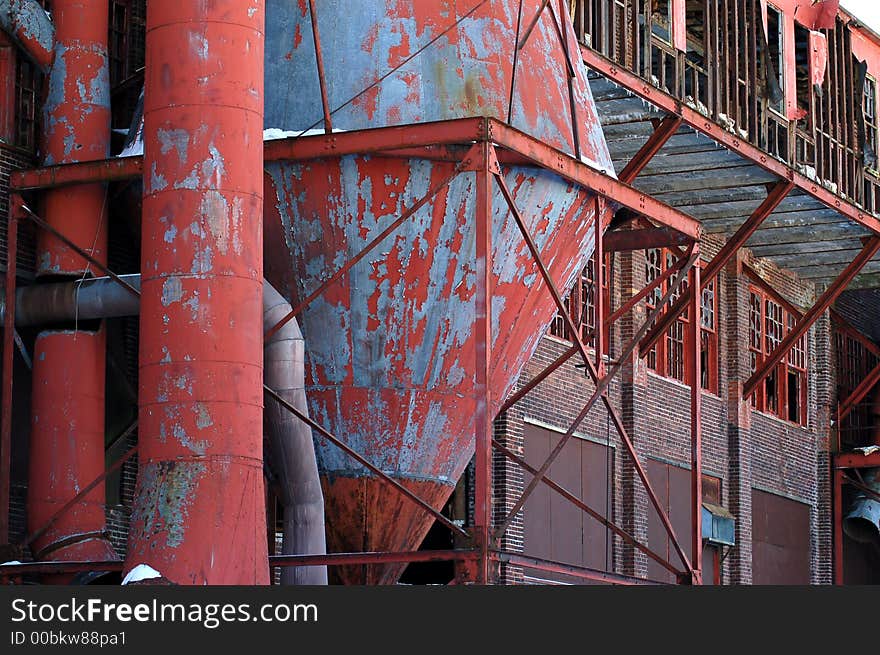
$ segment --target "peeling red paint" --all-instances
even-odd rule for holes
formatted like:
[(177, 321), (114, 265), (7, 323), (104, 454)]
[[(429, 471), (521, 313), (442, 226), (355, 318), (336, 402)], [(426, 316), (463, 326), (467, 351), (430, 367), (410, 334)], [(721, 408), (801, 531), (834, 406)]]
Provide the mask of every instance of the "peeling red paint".
[(142, 253), (139, 425), (139, 473), (125, 569), (147, 562), (171, 581), (183, 584), (266, 584), (268, 575), (262, 452), (262, 111), (263, 39), (263, 2), (223, 0), (203, 3), (151, 0), (148, 15), (144, 136), (145, 142)]

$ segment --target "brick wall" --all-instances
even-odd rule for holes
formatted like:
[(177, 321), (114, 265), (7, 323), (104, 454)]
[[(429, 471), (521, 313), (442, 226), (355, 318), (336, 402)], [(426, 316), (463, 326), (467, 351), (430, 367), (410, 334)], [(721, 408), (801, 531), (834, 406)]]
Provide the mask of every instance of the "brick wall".
[[(793, 305), (807, 308), (815, 298), (814, 286), (745, 251), (721, 273), (715, 289), (718, 296), (718, 394), (702, 392), (703, 472), (721, 479), (721, 501), (736, 517), (738, 546), (729, 553), (722, 567), (722, 583), (751, 583), (751, 496), (754, 488), (799, 500), (810, 507), (811, 582), (829, 583), (831, 574), (831, 529), (828, 454), (829, 409), (833, 391), (829, 320), (825, 315), (809, 333), (808, 423), (805, 428), (754, 410), (741, 397), (742, 385), (749, 376), (748, 341), (748, 279), (742, 272), (742, 264), (747, 264)], [(690, 467), (690, 387), (649, 371), (643, 359), (629, 358), (608, 394), (619, 413), (643, 463), (651, 458), (685, 468)], [(517, 405), (496, 428), (496, 436), (522, 442), (522, 422), (536, 422), (565, 431), (594, 387), (572, 359)], [(613, 519), (622, 528), (646, 544), (649, 499), (612, 424), (607, 427), (606, 411), (600, 404), (592, 410), (580, 429), (585, 437), (608, 443), (615, 449), (613, 481)], [(613, 267), (612, 306), (617, 306), (644, 286), (644, 252), (618, 253)], [(616, 573), (646, 576), (647, 557), (615, 538), (613, 568)], [(567, 348), (566, 342), (547, 336), (524, 371), (518, 385), (524, 385)], [(612, 357), (635, 332), (646, 314), (642, 305), (614, 326), (612, 333)], [(496, 498), (506, 501), (521, 489), (519, 479), (507, 472), (501, 477), (496, 474)], [(710, 236), (703, 244), (703, 260), (709, 260), (723, 242)], [(517, 523), (504, 547), (513, 547), (522, 541), (522, 527)], [(677, 535), (685, 550), (690, 551), (690, 535)], [(679, 564), (673, 553), (671, 563)]]

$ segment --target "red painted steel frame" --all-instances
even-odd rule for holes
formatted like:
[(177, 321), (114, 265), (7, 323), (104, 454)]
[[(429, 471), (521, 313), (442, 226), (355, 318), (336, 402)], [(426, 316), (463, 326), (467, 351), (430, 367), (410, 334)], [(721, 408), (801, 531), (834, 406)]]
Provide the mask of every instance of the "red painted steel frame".
[(796, 323), (794, 327), (789, 333), (776, 347), (746, 382), (743, 388), (743, 398), (748, 398), (762, 380), (769, 374), (772, 369), (790, 350), (824, 312), (839, 296), (846, 288), (849, 283), (861, 269), (880, 249), (880, 236), (873, 236), (867, 243), (856, 257), (820, 296), (815, 303)]
[(880, 234), (880, 220), (829, 191), (822, 186), (790, 168), (784, 163), (733, 134), (687, 105), (589, 47), (581, 45), (581, 55), (587, 67), (596, 71), (667, 113), (680, 117), (684, 123), (733, 152), (785, 180), (789, 180), (792, 184), (828, 207), (837, 211), (876, 234)]
[(655, 130), (647, 140), (619, 174), (617, 178), (626, 183), (632, 183), (653, 157), (677, 131), (682, 122), (682, 118), (678, 116), (668, 115), (656, 125)]
[[(705, 287), (711, 282), (783, 200), (791, 190), (792, 184), (786, 180), (774, 185), (764, 200), (725, 243), (712, 259), (705, 267), (702, 278), (702, 286)], [(640, 344), (640, 351), (643, 356), (647, 354), (656, 342), (679, 316), (687, 304), (687, 298), (682, 295), (652, 328)]]
[[(690, 300), (688, 331), (689, 345), (691, 352), (687, 364), (687, 377), (690, 387), (691, 475), (692, 501), (692, 555), (692, 584), (702, 584), (702, 445), (701, 398), (702, 394), (701, 375), (701, 299), (700, 266), (696, 265), (690, 268), (688, 296)], [(695, 246), (694, 256), (699, 257), (698, 247)]]
[(475, 268), (476, 276), (475, 312), (473, 329), (476, 336), (475, 353), (475, 392), (476, 400), (474, 424), (476, 449), (475, 455), (474, 526), (473, 533), (479, 556), (477, 563), (476, 582), (480, 584), (489, 584), (492, 580), (489, 556), (491, 545), (492, 501), (492, 453), (491, 438), (493, 427), (493, 419), (488, 410), (491, 400), (490, 375), (492, 308), (492, 181), (494, 175), (500, 175), (500, 168), (493, 156), (495, 151), (487, 140), (480, 144), (480, 156), (476, 166)]
[[(269, 142), (265, 145), (265, 158), (302, 160), (359, 153), (394, 153), (407, 149), (428, 156), (440, 145), (452, 146), (473, 144), (456, 171), (473, 170), (477, 172), (479, 189), (477, 200), (478, 262), (482, 256), (484, 264), (479, 266), (481, 284), (477, 298), (483, 297), (484, 310), (477, 312), (475, 328), (483, 337), (477, 355), (481, 363), (483, 387), (488, 393), (488, 374), (490, 307), (486, 301), (491, 288), (490, 238), (489, 225), (492, 177), (502, 182), (495, 150), (490, 144), (506, 149), (499, 152), (502, 158), (547, 168), (573, 183), (591, 190), (684, 235), (689, 239), (697, 239), (702, 235), (699, 223), (690, 217), (585, 164), (493, 119), (479, 118), (448, 121), (432, 124), (357, 131), (342, 134), (320, 135)], [(477, 426), (478, 459), (476, 499), (477, 549), (462, 551), (450, 551), (448, 559), (476, 563), (476, 582), (491, 582), (493, 566), (502, 561), (535, 563), (540, 561), (525, 556), (500, 554), (491, 534), (491, 442), (492, 420), (484, 410)], [(122, 160), (60, 166), (17, 173), (11, 184), (17, 189), (37, 189), (107, 180), (122, 180), (137, 177), (144, 170), (141, 157)], [(545, 561), (543, 565), (581, 577), (609, 581), (646, 582), (602, 572)], [(631, 455), (650, 496), (655, 497), (620, 419), (604, 395), (603, 400)], [(285, 561), (273, 559), (271, 566), (351, 563), (341, 555), (328, 555), (322, 560), (289, 558)], [(348, 555), (363, 563), (387, 562), (394, 555), (406, 559), (406, 554), (360, 553)], [(586, 367), (598, 386), (604, 383), (596, 368), (588, 358)], [(320, 287), (318, 294), (344, 274), (344, 268)], [(586, 356), (585, 346), (578, 340), (571, 350)], [(550, 286), (556, 305), (562, 306), (558, 290)], [(412, 561), (434, 557), (439, 555), (417, 554)], [(395, 224), (400, 224), (418, 208), (414, 207)], [(682, 559), (690, 569), (686, 555), (679, 548)], [(666, 567), (675, 570), (667, 561)], [(673, 531), (672, 539), (678, 545)]]
[(839, 404), (838, 411), (838, 422), (843, 421), (856, 405), (861, 402), (880, 380), (880, 363), (878, 363), (850, 394), (850, 395)]

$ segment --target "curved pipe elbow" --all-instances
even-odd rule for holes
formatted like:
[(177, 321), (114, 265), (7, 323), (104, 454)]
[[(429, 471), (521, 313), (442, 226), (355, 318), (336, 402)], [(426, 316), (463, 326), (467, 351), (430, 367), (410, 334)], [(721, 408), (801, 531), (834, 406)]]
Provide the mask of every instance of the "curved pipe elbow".
[(0, 26), (27, 54), (44, 72), (52, 65), (54, 58), (55, 32), (54, 25), (49, 16), (36, 0), (0, 0)]
[[(280, 482), (281, 501), (284, 507), (284, 525), (283, 554), (326, 554), (323, 495), (317, 465), (311, 428), (278, 404), (273, 398), (267, 398), (264, 413), (264, 419), (272, 453), (271, 462)], [(264, 379), (266, 384), (302, 413), (308, 414), (304, 382), (304, 341), (296, 319), (290, 321), (264, 343)], [(291, 311), (291, 306), (272, 285), (264, 281), (263, 302), (265, 326), (272, 326)], [(282, 575), (282, 584), (327, 584), (326, 566), (286, 567)]]

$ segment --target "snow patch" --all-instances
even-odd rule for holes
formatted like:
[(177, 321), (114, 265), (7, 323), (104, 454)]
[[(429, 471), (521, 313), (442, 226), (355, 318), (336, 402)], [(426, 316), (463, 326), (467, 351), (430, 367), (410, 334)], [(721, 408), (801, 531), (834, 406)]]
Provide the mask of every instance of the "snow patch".
[(136, 566), (126, 575), (121, 584), (125, 585), (148, 579), (152, 579), (162, 577), (158, 571), (146, 564), (140, 564)]
[(122, 157), (139, 156), (143, 155), (143, 141), (137, 140), (124, 148), (116, 157)]
[[(305, 130), (284, 130), (280, 128), (266, 128), (263, 133), (263, 137), (264, 141), (283, 139), (294, 137), (306, 136), (323, 135), (327, 132), (322, 128), (316, 128)], [(344, 132), (345, 130), (334, 128), (332, 131), (333, 133)]]

